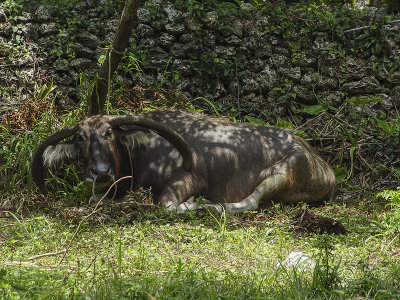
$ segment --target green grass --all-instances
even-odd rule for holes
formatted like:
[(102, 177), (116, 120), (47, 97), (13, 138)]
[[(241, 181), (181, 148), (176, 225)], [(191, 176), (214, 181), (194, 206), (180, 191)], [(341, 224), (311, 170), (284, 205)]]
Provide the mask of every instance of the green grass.
[[(317, 213), (340, 219), (350, 232), (346, 235), (332, 236), (312, 234), (300, 235), (288, 231), (285, 225), (297, 208), (275, 208), (262, 214), (248, 214), (242, 217), (226, 216), (226, 228), (221, 230), (220, 222), (208, 215), (171, 216), (161, 211), (151, 214), (141, 213), (134, 222), (97, 224), (83, 223), (64, 259), (62, 250), (66, 248), (76, 230), (77, 224), (67, 221), (61, 217), (39, 214), (24, 218), (6, 212), (0, 220), (0, 254), (2, 267), (0, 271), (0, 293), (4, 298), (13, 299), (73, 298), (78, 299), (148, 299), (152, 296), (158, 299), (297, 299), (369, 297), (379, 299), (400, 298), (400, 281), (399, 240), (389, 236), (381, 235), (382, 227), (373, 220), (379, 220), (383, 208), (369, 212), (359, 208), (352, 208), (342, 204), (332, 204), (313, 210)], [(291, 251), (301, 251), (316, 263), (315, 268), (287, 268), (278, 266)], [(55, 255), (34, 258), (39, 255), (60, 252)], [(264, 222), (257, 222), (260, 217)]]

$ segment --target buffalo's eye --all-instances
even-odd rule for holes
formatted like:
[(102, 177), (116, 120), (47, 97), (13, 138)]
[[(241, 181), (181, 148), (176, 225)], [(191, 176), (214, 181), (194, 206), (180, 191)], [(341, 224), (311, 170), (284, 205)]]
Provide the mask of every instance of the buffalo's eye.
[(76, 138), (77, 142), (80, 143), (84, 142), (84, 137), (81, 135), (77, 135)]
[(106, 138), (110, 138), (112, 135), (112, 128), (110, 128), (104, 133), (104, 137)]

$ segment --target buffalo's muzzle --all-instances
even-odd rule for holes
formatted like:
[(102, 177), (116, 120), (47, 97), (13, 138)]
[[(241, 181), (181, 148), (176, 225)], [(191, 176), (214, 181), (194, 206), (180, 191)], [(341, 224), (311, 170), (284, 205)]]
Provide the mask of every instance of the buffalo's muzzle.
[(85, 182), (90, 185), (92, 185), (95, 181), (96, 185), (103, 186), (109, 186), (114, 180), (114, 175), (110, 166), (106, 164), (102, 163), (98, 163), (98, 164), (88, 167), (87, 169)]

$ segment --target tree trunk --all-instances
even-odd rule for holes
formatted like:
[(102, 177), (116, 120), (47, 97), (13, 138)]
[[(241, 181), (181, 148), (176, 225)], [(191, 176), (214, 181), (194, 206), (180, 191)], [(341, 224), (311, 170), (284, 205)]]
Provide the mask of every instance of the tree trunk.
[(95, 82), (89, 102), (89, 114), (91, 115), (103, 113), (104, 107), (108, 89), (108, 78), (112, 78), (113, 75), (118, 65), (122, 58), (124, 52), (127, 47), (135, 21), (136, 13), (139, 7), (144, 1), (138, 0), (126, 0), (119, 26), (115, 35), (114, 40), (111, 46), (108, 50), (105, 60), (99, 72), (98, 77)]

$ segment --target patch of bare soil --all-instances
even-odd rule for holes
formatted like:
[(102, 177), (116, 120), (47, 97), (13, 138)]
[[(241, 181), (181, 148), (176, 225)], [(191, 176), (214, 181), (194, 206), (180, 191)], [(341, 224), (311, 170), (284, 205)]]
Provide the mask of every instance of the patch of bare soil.
[(62, 216), (67, 220), (74, 223), (78, 223), (84, 218), (94, 213), (88, 220), (89, 223), (100, 224), (112, 222), (117, 223), (129, 223), (137, 218), (139, 214), (154, 213), (158, 208), (153, 202), (150, 189), (145, 189), (141, 188), (136, 191), (128, 193), (122, 201), (108, 201), (97, 207), (93, 205), (88, 205), (64, 208), (61, 212)]
[[(154, 214), (160, 207), (154, 204), (150, 189), (145, 189), (141, 188), (136, 191), (130, 192), (120, 201), (108, 201), (102, 204), (97, 207), (89, 204), (86, 205), (66, 207), (64, 203), (51, 194), (45, 196), (31, 193), (25, 190), (20, 191), (11, 195), (4, 195), (0, 196), (0, 217), (5, 218), (14, 218), (23, 219), (31, 216), (42, 213), (77, 224), (84, 220), (91, 224), (104, 224), (108, 223), (125, 224), (129, 224), (141, 216)], [(339, 221), (329, 218), (320, 216), (308, 209), (300, 209), (288, 224), (286, 220), (282, 219), (283, 214), (276, 214), (263, 211), (240, 215), (235, 215), (229, 216), (228, 223), (228, 227), (233, 230), (240, 227), (257, 226), (265, 226), (266, 223), (272, 222), (296, 233), (313, 233), (346, 234), (347, 230)], [(200, 210), (195, 213), (199, 218), (205, 218), (210, 217), (209, 213), (203, 210)], [(171, 216), (171, 221), (175, 219)]]
[(185, 96), (178, 92), (174, 90), (162, 88), (151, 88), (153, 87), (146, 88), (139, 86), (135, 86), (135, 87), (125, 90), (122, 94), (111, 100), (111, 102), (116, 103), (117, 106), (133, 114), (143, 111), (144, 108), (150, 105), (157, 105), (157, 104), (171, 108), (184, 110), (188, 109), (186, 105), (189, 101)]
[(347, 232), (346, 228), (339, 221), (329, 218), (317, 215), (308, 209), (300, 209), (296, 215), (292, 218), (290, 223), (291, 229), (295, 232), (320, 233), (320, 234), (324, 233), (333, 234), (346, 234)]

